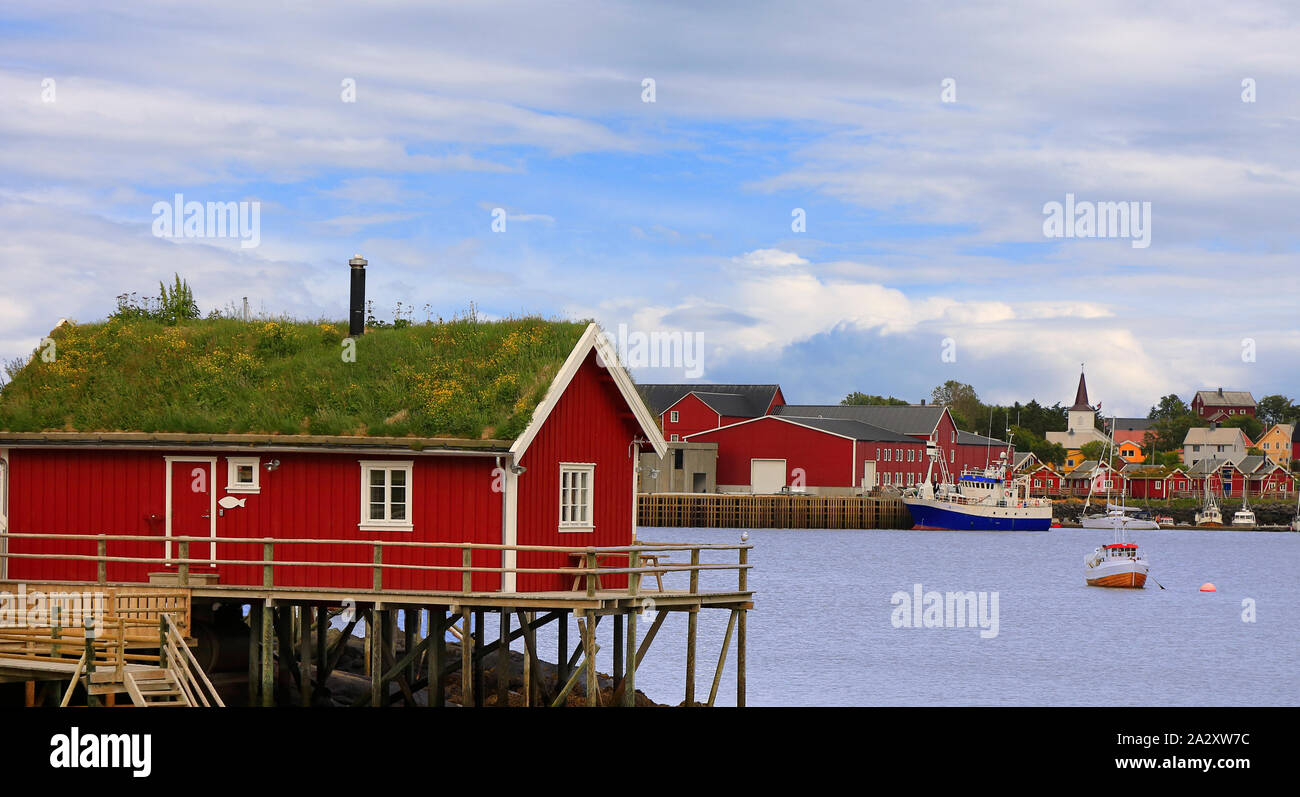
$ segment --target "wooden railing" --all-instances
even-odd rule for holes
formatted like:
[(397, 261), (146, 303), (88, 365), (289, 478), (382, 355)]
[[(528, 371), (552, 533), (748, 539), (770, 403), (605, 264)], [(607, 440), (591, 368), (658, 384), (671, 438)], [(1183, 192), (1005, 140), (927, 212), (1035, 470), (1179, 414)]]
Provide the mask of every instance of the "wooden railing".
[(198, 663), (185, 639), (170, 614), (163, 613), (160, 617), (159, 624), (160, 646), (160, 666), (172, 672), (189, 705), (197, 707), (224, 707), (224, 703)]
[[(366, 569), (371, 572), (370, 588), (377, 593), (386, 590), (384, 574), (395, 571), (460, 573), (460, 590), (403, 590), (414, 592), (446, 592), (473, 593), (472, 577), (478, 572), (502, 576), (509, 574), (561, 575), (566, 580), (585, 580), (585, 594), (595, 597), (601, 577), (628, 575), (627, 595), (640, 595), (643, 577), (689, 573), (688, 595), (700, 595), (699, 576), (704, 571), (736, 571), (738, 592), (747, 592), (748, 554), (751, 544), (639, 543), (627, 546), (547, 546), (334, 539), (309, 539), (178, 537), (162, 538), (133, 535), (84, 534), (47, 534), (12, 532), (7, 535), (12, 540), (47, 540), (66, 544), (73, 541), (95, 541), (96, 554), (6, 552), (0, 559), (96, 563), (98, 584), (108, 585), (108, 564), (146, 564), (175, 569), (178, 587), (190, 586), (192, 566), (246, 566), (262, 568), (262, 588), (291, 588), (276, 582), (275, 569), (285, 567)], [(276, 547), (283, 546), (361, 546), (371, 548), (370, 561), (338, 561), (331, 559), (276, 559)], [(582, 563), (560, 567), (527, 567), (475, 564), (475, 553), (498, 554), (504, 562), (505, 553), (563, 553)], [(415, 564), (384, 561), (386, 549), (456, 550), (460, 552), (460, 565)], [(226, 558), (206, 559), (190, 558), (190, 545), (257, 544), (263, 549), (259, 559)], [(177, 556), (109, 556), (108, 547), (113, 541), (133, 544), (174, 542)], [(702, 553), (736, 551), (736, 562), (704, 562)], [(658, 561), (658, 557), (673, 553), (689, 553), (690, 564)], [(627, 560), (627, 566), (612, 566), (601, 561), (612, 557)], [(356, 589), (334, 586), (298, 588), (352, 591)], [(647, 554), (656, 560), (650, 565), (642, 563)]]

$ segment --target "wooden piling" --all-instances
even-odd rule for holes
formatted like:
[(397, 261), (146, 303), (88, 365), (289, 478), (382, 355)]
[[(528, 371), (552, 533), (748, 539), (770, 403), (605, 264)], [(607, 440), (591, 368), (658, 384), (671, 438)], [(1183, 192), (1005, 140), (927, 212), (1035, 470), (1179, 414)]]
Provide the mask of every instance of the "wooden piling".
[(381, 707), (385, 705), (387, 696), (383, 676), (383, 665), (382, 656), (385, 644), (383, 628), (386, 624), (386, 617), (387, 611), (376, 607), (371, 610), (370, 616), (371, 620), (367, 628), (367, 637), (372, 639), (370, 650), (371, 696), (370, 706), (375, 707)]
[[(475, 655), (473, 661), (473, 670), (474, 686), (473, 693), (474, 699), (473, 706), (482, 708), (485, 698), (485, 664), (481, 655)], [(480, 652), (485, 646), (485, 636), (484, 611), (480, 609), (474, 612), (474, 627), (473, 631), (474, 649)]]
[(499, 633), (499, 644), (495, 654), (496, 666), (496, 683), (497, 707), (509, 707), (509, 697), (510, 651), (509, 645), (510, 631), (510, 610), (504, 607), (500, 610)]
[(260, 614), (261, 665), (259, 694), (261, 705), (265, 707), (272, 707), (275, 702), (274, 673), (274, 637), (273, 604), (271, 599), (265, 599)]
[(579, 626), (582, 637), (586, 662), (586, 679), (587, 703), (589, 707), (599, 706), (599, 692), (595, 658), (596, 652), (595, 632), (596, 628), (595, 613), (585, 609), (582, 613), (584, 619), (579, 621)]
[(261, 603), (250, 603), (248, 617), (249, 632), (248, 639), (248, 706), (256, 706), (260, 701), (260, 651), (262, 607)]
[(461, 705), (466, 708), (474, 704), (474, 698), (473, 656), (474, 640), (470, 631), (472, 624), (470, 607), (462, 607), (461, 648), (462, 659), (461, 666)]
[(561, 610), (559, 614), (557, 629), (558, 643), (556, 679), (557, 692), (568, 679), (568, 663), (569, 651), (568, 644), (569, 610)]
[(429, 707), (445, 707), (445, 691), (442, 676), (445, 658), (446, 644), (445, 646), (446, 611), (444, 606), (428, 609), (428, 622), (429, 646), (426, 656), (428, 686), (427, 703)]
[[(626, 672), (623, 685), (623, 705), (627, 707), (635, 707), (635, 671), (638, 663), (637, 658), (637, 612), (634, 610), (627, 613)], [(614, 668), (616, 673), (618, 668)]]

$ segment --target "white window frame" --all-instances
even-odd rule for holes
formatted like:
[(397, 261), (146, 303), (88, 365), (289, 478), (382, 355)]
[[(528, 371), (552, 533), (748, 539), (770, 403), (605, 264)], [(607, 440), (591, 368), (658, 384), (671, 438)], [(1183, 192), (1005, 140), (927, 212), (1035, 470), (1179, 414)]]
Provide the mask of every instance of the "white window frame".
[(680, 442), (679, 435), (677, 434), (672, 434), (670, 440), (672, 442)]
[[(413, 460), (360, 460), (361, 479), (359, 527), (360, 531), (413, 531)], [(375, 471), (404, 471), (406, 492), (405, 511), (406, 518), (402, 520), (390, 520), (392, 503), (391, 498), (391, 476), (385, 476), (385, 519), (377, 520), (369, 518), (371, 475)]]
[[(595, 487), (595, 463), (560, 462), (559, 467), (558, 496), (559, 502), (557, 514), (557, 528), (560, 533), (594, 533)], [(586, 519), (581, 521), (565, 520), (564, 489), (565, 475), (583, 473), (587, 475), (587, 484)]]
[(670, 412), (670, 423), (679, 423), (679, 412), (674, 410)]
[[(227, 457), (227, 481), (226, 492), (240, 494), (260, 494), (260, 457)], [(252, 466), (253, 480), (251, 484), (240, 483), (237, 479), (238, 469), (244, 466)]]

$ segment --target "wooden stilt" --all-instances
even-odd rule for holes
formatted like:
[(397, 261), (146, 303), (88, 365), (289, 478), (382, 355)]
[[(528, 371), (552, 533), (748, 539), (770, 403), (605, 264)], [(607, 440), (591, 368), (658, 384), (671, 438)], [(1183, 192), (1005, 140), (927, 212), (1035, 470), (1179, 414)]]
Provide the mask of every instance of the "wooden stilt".
[[(483, 655), (473, 657), (473, 675), (474, 683), (473, 694), (475, 707), (482, 707), (485, 696), (485, 676)], [(473, 638), (475, 650), (483, 650), (485, 641), (484, 611), (479, 610), (474, 612), (474, 618)]]
[(273, 606), (271, 600), (267, 599), (263, 603), (260, 614), (261, 664), (261, 682), (259, 690), (260, 703), (264, 707), (272, 707), (275, 703), (274, 665), (275, 654), (274, 649), (274, 629)]
[(386, 702), (386, 696), (384, 692), (382, 655), (384, 644), (382, 627), (384, 623), (385, 610), (377, 608), (372, 608), (366, 634), (370, 642), (370, 660), (371, 700), (369, 704), (373, 707), (382, 707)]
[(312, 606), (303, 605), (298, 607), (298, 697), (304, 708), (312, 705)]
[(637, 612), (634, 610), (627, 613), (626, 666), (626, 673), (623, 679), (623, 704), (626, 708), (635, 706), (635, 672), (637, 665)]
[[(659, 630), (668, 616), (667, 611), (659, 611), (646, 634), (644, 639), (639, 644), (635, 657), (635, 665), (639, 667)], [(622, 700), (626, 685), (621, 677), (613, 696), (615, 704)]]
[(382, 663), (380, 678), (384, 706), (390, 705), (389, 689), (390, 679), (384, 677), (395, 657), (396, 610), (383, 609), (379, 625), (381, 632), (382, 649), (380, 659)]
[(587, 704), (591, 708), (600, 705), (600, 699), (595, 659), (596, 651), (595, 635), (596, 627), (594, 612), (584, 610), (585, 623), (580, 623), (585, 652)]
[(461, 706), (468, 707), (474, 705), (473, 650), (474, 646), (473, 635), (468, 631), (471, 627), (471, 610), (467, 608), (462, 608), (462, 627), (461, 650), (462, 655), (461, 668)]
[(328, 676), (326, 651), (328, 638), (329, 618), (328, 606), (319, 603), (316, 607), (316, 642), (314, 675), (317, 689), (323, 689), (325, 685), (324, 681)]
[(696, 654), (698, 631), (698, 607), (689, 608), (688, 621), (686, 671), (685, 702), (687, 706), (695, 705), (695, 688)]
[(557, 692), (568, 679), (569, 672), (568, 659), (569, 650), (568, 643), (569, 610), (562, 610), (559, 614), (557, 630), (558, 642), (556, 685)]
[(495, 657), (496, 685), (497, 703), (498, 707), (509, 707), (509, 699), (510, 651), (509, 647), (510, 629), (510, 611), (503, 607), (500, 611), (500, 625), (499, 636), (500, 644), (496, 651)]
[(525, 629), (525, 653), (523, 663), (523, 707), (531, 707), (533, 703), (534, 686), (533, 681), (536, 671), (533, 665), (535, 658), (535, 631), (529, 626), (535, 617), (533, 611), (522, 614), (521, 621)]
[(738, 610), (737, 635), (737, 707), (744, 707), (746, 703), (746, 632), (747, 610)]
[(36, 681), (25, 681), (25, 706), (30, 708), (36, 706)]
[(727, 653), (736, 623), (739, 610), (732, 610), (724, 638), (707, 706), (713, 707), (724, 670)]
[(445, 661), (445, 638), (446, 616), (445, 608), (428, 609), (428, 633), (430, 637), (430, 646), (426, 657), (428, 686), (427, 705), (431, 707), (445, 707), (445, 691), (442, 676), (442, 671)]
[(249, 632), (248, 659), (248, 706), (257, 706), (260, 701), (260, 652), (262, 607), (260, 603), (250, 603), (248, 617)]
[(613, 648), (612, 652), (613, 664), (612, 671), (616, 679), (623, 670), (623, 658), (624, 616), (622, 613), (613, 615)]
[[(403, 638), (404, 644), (403, 653), (408, 654), (414, 649), (418, 634), (419, 615), (416, 610), (408, 609), (403, 609)], [(417, 662), (412, 660), (405, 675), (408, 684), (415, 681), (416, 675)]]

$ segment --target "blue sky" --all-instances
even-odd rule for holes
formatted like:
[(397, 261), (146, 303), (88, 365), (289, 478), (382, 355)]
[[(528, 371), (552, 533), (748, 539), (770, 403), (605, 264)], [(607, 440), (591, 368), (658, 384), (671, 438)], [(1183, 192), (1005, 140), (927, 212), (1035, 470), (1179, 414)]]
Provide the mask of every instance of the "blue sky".
[[(936, 4), (562, 4), (313, 4), (310, 13), (236, 2), (198, 9), (139, 2), (126, 9), (53, 1), (36, 8), (0, 8), (0, 256), (7, 289), (0, 297), (0, 357), (27, 353), (60, 318), (102, 319), (120, 292), (151, 293), (175, 271), (189, 278), (204, 311), (249, 297), (255, 310), (343, 319), (350, 255), (370, 259), (369, 293), (382, 317), (399, 302), (446, 317), (475, 304), (481, 312), (595, 318), (607, 327), (701, 335), (707, 381), (781, 382), (791, 402), (835, 401), (852, 389), (918, 399), (950, 377), (972, 383), (986, 400), (1070, 401), (1082, 360), (1095, 398), (1120, 413), (1143, 413), (1161, 394), (1219, 386), (1295, 395), (1300, 342), (1296, 328), (1297, 190), (1300, 185), (1300, 77), (1296, 10), (1283, 3), (1176, 3)], [(242, 249), (233, 240), (154, 238), (152, 206), (179, 193), (196, 202), (260, 201), (261, 245)], [(1042, 207), (1071, 193), (1081, 200), (1151, 202), (1151, 246), (1135, 250), (1126, 239), (1046, 239)], [(680, 381), (683, 368), (638, 371), (642, 381)], [(507, 211), (506, 232), (491, 231), (493, 208)], [(806, 211), (806, 232), (791, 230), (792, 209)], [(941, 82), (955, 80), (956, 102), (942, 102)], [(655, 103), (642, 102), (644, 78), (655, 79)], [(355, 80), (356, 102), (342, 102), (343, 80)], [(956, 362), (940, 358), (945, 338), (955, 342)], [(1254, 80), (1255, 102), (1242, 102), (1244, 79)], [(1243, 340), (1254, 340), (1255, 362), (1242, 361)]]

